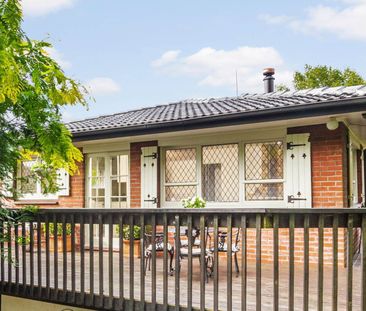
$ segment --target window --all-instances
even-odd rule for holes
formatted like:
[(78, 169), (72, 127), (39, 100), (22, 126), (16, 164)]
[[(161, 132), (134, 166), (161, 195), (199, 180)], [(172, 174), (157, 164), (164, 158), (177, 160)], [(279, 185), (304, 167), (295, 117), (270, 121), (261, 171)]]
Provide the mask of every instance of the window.
[(176, 149), (166, 150), (165, 155), (165, 201), (170, 202), (179, 202), (184, 199), (191, 198), (197, 194), (197, 184), (196, 161), (196, 148), (185, 148), (183, 149)]
[(88, 189), (87, 196), (88, 207), (95, 208), (121, 208), (128, 207), (128, 196), (129, 174), (129, 162), (128, 155), (124, 154), (118, 154), (116, 155), (111, 155), (103, 156), (97, 155), (88, 157), (87, 188)]
[(233, 143), (180, 148), (165, 149), (163, 155), (165, 162), (162, 172), (163, 176), (164, 201), (170, 206), (181, 206), (182, 199), (188, 199), (196, 195), (200, 196), (208, 202), (208, 206), (252, 206), (255, 202), (272, 201), (277, 207), (284, 199), (284, 141), (268, 141), (270, 142), (246, 143)]
[(201, 170), (202, 174), (202, 197), (209, 202), (239, 202), (239, 149), (238, 144), (228, 144), (224, 145), (206, 146), (202, 147), (202, 166)]
[(59, 189), (58, 193), (54, 193), (44, 194), (45, 190), (40, 179), (35, 177), (34, 169), (37, 164), (41, 162), (37, 158), (32, 160), (23, 161), (19, 164), (17, 172), (17, 189), (20, 194), (20, 199), (56, 199), (58, 195), (69, 195), (69, 176), (66, 170), (60, 169), (57, 173), (58, 176), (57, 179)]
[(245, 144), (245, 200), (249, 201), (272, 200), (283, 200), (283, 177), (284, 173), (283, 166), (283, 142), (279, 141), (280, 142), (255, 143)]

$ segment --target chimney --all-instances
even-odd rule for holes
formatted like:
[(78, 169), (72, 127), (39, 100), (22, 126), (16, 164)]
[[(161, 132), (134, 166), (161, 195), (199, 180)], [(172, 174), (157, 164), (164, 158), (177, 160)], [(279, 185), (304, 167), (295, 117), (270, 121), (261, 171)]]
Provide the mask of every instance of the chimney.
[(275, 69), (273, 68), (265, 68), (263, 71), (263, 75), (265, 76), (263, 80), (264, 82), (264, 91), (265, 93), (269, 93), (274, 92), (274, 82), (275, 78), (273, 76), (275, 73)]

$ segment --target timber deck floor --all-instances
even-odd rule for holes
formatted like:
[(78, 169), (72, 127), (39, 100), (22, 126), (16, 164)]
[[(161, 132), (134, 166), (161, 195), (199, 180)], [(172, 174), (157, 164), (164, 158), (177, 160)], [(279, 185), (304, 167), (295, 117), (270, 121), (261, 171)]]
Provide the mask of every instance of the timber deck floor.
[[(262, 263), (262, 278), (261, 282), (262, 300), (261, 304), (264, 311), (273, 310), (273, 269), (272, 264)], [(256, 274), (254, 262), (249, 262), (247, 273), (247, 311), (256, 310)], [(279, 298), (280, 310), (288, 310), (288, 265), (280, 262), (279, 277)], [(227, 301), (226, 257), (219, 258), (219, 310), (226, 310)], [(302, 264), (295, 264), (295, 287), (294, 291), (295, 303), (295, 310), (303, 310), (303, 271)], [(338, 301), (338, 311), (346, 310), (347, 298), (347, 269), (339, 266)], [(353, 269), (353, 310), (361, 310), (361, 267), (356, 264)], [(332, 266), (324, 266), (324, 310), (332, 310)], [(310, 265), (309, 310), (317, 310), (317, 288), (318, 273), (316, 265)], [(193, 258), (193, 306), (198, 308), (200, 303), (200, 268), (198, 258)], [(236, 277), (235, 271), (232, 276), (232, 296), (233, 310), (241, 310), (241, 277)], [(180, 304), (184, 307), (187, 303), (187, 271), (187, 259), (183, 259), (180, 277)], [(163, 259), (158, 256), (157, 261), (156, 285), (157, 303), (163, 303)], [(113, 253), (113, 295), (118, 297), (120, 288), (119, 279), (119, 260), (118, 253)], [(134, 258), (134, 296), (136, 300), (140, 300), (140, 258)], [(128, 257), (124, 257), (124, 265), (123, 269), (124, 279), (124, 298), (130, 298), (129, 279), (130, 271)], [(103, 252), (103, 279), (104, 295), (110, 295), (108, 284), (108, 252)], [(205, 305), (207, 309), (213, 309), (213, 278), (210, 278), (205, 290)], [(95, 251), (94, 256), (94, 293), (99, 294), (99, 252)], [(168, 276), (168, 304), (175, 305), (175, 276)], [(85, 291), (90, 293), (89, 251), (85, 251)], [(58, 288), (63, 289), (63, 260), (62, 253), (58, 253)], [(145, 289), (146, 301), (151, 301), (151, 284), (152, 278), (151, 271), (147, 271), (145, 278)], [(76, 290), (80, 292), (80, 253), (76, 252)], [(67, 253), (67, 289), (71, 291), (71, 253)], [(42, 271), (41, 275), (42, 281), (42, 286), (46, 286), (46, 262), (45, 253), (41, 252)], [(54, 288), (54, 259), (52, 253), (50, 259), (50, 280), (51, 288)], [(34, 252), (34, 283), (37, 287), (38, 279), (37, 262), (38, 254)], [(30, 253), (26, 252), (26, 258), (27, 284), (30, 284)], [(19, 274), (19, 280), (22, 284), (22, 258), (20, 253)], [(8, 264), (5, 262), (4, 278), (7, 282)], [(15, 265), (12, 269), (12, 280), (15, 281)]]

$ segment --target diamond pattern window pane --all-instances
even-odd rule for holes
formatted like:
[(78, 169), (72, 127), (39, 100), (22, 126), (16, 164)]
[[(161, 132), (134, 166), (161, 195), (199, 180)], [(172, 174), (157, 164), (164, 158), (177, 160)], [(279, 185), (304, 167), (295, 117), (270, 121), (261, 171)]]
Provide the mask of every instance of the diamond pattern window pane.
[(283, 183), (250, 183), (245, 185), (245, 196), (247, 201), (264, 200), (283, 200)]
[(278, 142), (258, 143), (245, 145), (245, 180), (255, 180), (278, 179), (283, 179), (283, 143), (280, 141)]
[(202, 148), (202, 191), (203, 197), (206, 201), (217, 202), (235, 202), (239, 201), (239, 148), (237, 144), (228, 144), (226, 145), (206, 146)]
[(35, 161), (25, 161), (21, 162), (21, 193), (25, 194), (28, 193), (35, 193), (37, 190), (37, 182), (33, 175), (32, 168), (36, 163)]
[(196, 196), (196, 186), (166, 186), (165, 189), (165, 200), (168, 202), (179, 202), (183, 200), (184, 199), (189, 199), (195, 196)]
[(196, 182), (196, 148), (185, 148), (185, 149), (181, 149), (167, 150), (165, 156), (166, 160), (165, 175), (165, 183), (181, 183)]

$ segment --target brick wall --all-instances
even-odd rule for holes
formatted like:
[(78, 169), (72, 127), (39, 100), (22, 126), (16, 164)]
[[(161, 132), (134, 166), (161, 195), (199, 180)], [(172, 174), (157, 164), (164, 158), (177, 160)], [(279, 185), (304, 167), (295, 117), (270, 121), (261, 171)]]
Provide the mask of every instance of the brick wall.
[(348, 185), (347, 156), (347, 132), (344, 125), (340, 124), (339, 129), (332, 131), (328, 130), (325, 125), (317, 125), (313, 126), (292, 128), (288, 129), (288, 134), (303, 133), (310, 133), (311, 150), (312, 188), (312, 206), (316, 208), (348, 207), (347, 194)]
[[(157, 146), (159, 142), (155, 141), (148, 141), (144, 142), (132, 143), (130, 145), (130, 208), (141, 208), (141, 147)], [(158, 169), (159, 172), (159, 166)]]

